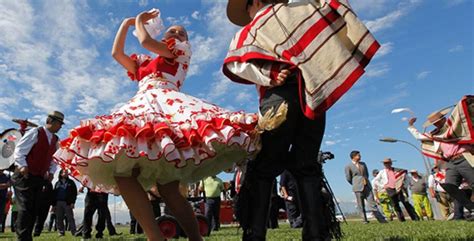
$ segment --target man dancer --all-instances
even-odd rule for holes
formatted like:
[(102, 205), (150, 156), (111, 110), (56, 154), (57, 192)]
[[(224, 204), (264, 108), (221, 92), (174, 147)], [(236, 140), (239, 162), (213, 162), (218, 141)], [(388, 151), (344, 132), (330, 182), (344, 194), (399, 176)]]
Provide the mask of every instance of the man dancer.
[[(297, 182), (303, 217), (303, 240), (323, 240), (332, 237), (336, 238), (340, 236), (339, 224), (334, 219), (335, 214), (323, 215), (326, 203), (322, 196), (322, 170), (317, 158), (325, 127), (325, 111), (347, 91), (363, 73), (364, 69), (379, 46), (370, 33), (348, 8), (336, 1), (317, 7), (308, 3), (278, 4), (287, 1), (281, 0), (229, 0), (227, 7), (227, 15), (230, 21), (244, 28), (237, 33), (232, 42), (223, 67), (224, 74), (232, 80), (237, 82), (257, 85), (260, 96), (260, 111), (263, 116), (259, 121), (259, 127), (262, 132), (262, 149), (254, 160), (249, 162), (237, 203), (237, 216), (243, 228), (243, 240), (265, 240), (269, 201), (273, 179), (286, 169), (293, 174)], [(325, 31), (316, 31), (314, 26), (322, 26)]]
[(378, 209), (374, 199), (371, 185), (368, 179), (369, 176), (367, 167), (365, 163), (360, 161), (361, 157), (360, 152), (355, 150), (350, 153), (350, 157), (352, 161), (345, 168), (345, 174), (347, 182), (352, 185), (353, 192), (355, 193), (357, 204), (357, 206), (365, 224), (369, 222), (367, 218), (365, 206), (365, 200), (367, 202), (369, 209), (373, 214), (376, 219), (381, 223), (388, 223)]
[(35, 215), (38, 208), (43, 188), (44, 179), (52, 180), (57, 167), (52, 160), (52, 156), (57, 148), (58, 137), (55, 135), (61, 128), (64, 123), (64, 115), (60, 112), (54, 111), (48, 114), (45, 126), (30, 129), (21, 139), (17, 145), (14, 154), (16, 170), (13, 176), (12, 176), (16, 198), (18, 206), (18, 215), (16, 225), (16, 231), (18, 240), (25, 241), (31, 241)]
[[(474, 202), (465, 196), (465, 193), (459, 189), (463, 179), (464, 178), (471, 187), (474, 187), (474, 163), (470, 163), (466, 157), (474, 159), (473, 155), (474, 151), (474, 143), (472, 127), (472, 122), (470, 114), (466, 112), (468, 105), (474, 105), (474, 96), (465, 96), (456, 107), (452, 114), (448, 123), (445, 116), (449, 111), (449, 109), (445, 109), (431, 113), (424, 124), (425, 128), (431, 125), (435, 125), (435, 129), (429, 133), (425, 133), (421, 134), (415, 127), (416, 118), (409, 119), (408, 124), (408, 129), (415, 139), (422, 141), (424, 154), (427, 154), (436, 159), (446, 161), (446, 172), (445, 183), (440, 185), (455, 199), (469, 210), (474, 210)], [(426, 146), (432, 146), (430, 153)]]

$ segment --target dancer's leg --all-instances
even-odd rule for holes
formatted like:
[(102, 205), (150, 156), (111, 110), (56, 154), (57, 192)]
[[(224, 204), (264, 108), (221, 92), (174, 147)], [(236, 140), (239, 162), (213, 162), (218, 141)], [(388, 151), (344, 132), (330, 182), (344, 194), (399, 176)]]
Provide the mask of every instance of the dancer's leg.
[(179, 192), (179, 181), (175, 181), (170, 183), (163, 185), (158, 184), (157, 186), (160, 194), (163, 200), (172, 213), (176, 218), (187, 235), (190, 241), (202, 241), (202, 238), (199, 232), (198, 224), (191, 206), (188, 202)]
[(149, 241), (153, 241), (164, 240), (156, 223), (153, 213), (152, 207), (149, 201), (146, 193), (136, 178), (136, 175), (132, 175), (132, 177), (114, 177), (120, 190), (122, 196), (127, 205), (142, 227)]

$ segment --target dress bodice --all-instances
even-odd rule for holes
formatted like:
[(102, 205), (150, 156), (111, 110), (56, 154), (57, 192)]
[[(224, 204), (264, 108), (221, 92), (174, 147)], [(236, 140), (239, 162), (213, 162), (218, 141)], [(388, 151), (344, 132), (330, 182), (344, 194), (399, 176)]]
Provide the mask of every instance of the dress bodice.
[(138, 68), (135, 74), (128, 72), (129, 77), (133, 80), (139, 82), (139, 87), (140, 91), (153, 88), (170, 88), (176, 90), (180, 89), (186, 76), (190, 61), (191, 55), (191, 51), (189, 43), (187, 41), (183, 42), (176, 41), (175, 47), (177, 57), (173, 59), (160, 56), (153, 58), (144, 54), (133, 54), (130, 56), (137, 64)]

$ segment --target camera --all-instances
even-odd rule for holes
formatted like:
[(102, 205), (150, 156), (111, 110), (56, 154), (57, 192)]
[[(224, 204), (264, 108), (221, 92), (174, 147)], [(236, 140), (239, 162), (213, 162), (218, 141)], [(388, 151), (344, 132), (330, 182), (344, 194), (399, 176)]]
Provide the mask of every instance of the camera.
[(328, 160), (334, 159), (335, 157), (336, 156), (332, 153), (328, 151), (324, 152), (323, 151), (319, 151), (318, 158), (317, 162), (322, 164), (324, 163)]

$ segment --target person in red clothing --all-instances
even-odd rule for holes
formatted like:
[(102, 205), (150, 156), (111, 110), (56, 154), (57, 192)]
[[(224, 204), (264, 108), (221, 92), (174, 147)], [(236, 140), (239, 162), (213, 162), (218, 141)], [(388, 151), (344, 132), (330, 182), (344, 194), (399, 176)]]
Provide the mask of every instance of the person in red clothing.
[[(130, 78), (138, 83), (138, 91), (132, 99), (112, 113), (81, 121), (81, 125), (71, 130), (70, 137), (61, 142), (61, 148), (55, 153), (54, 158), (70, 168), (72, 175), (84, 185), (94, 190), (108, 192), (121, 195), (134, 216), (140, 224), (149, 240), (164, 240), (156, 225), (153, 208), (148, 199), (146, 191), (156, 184), (163, 200), (179, 222), (189, 240), (202, 240), (193, 210), (186, 199), (179, 193), (179, 182), (191, 183), (208, 176), (215, 175), (232, 166), (234, 162), (245, 159), (256, 151), (255, 125), (257, 124), (257, 114), (230, 111), (179, 91), (185, 80), (191, 58), (191, 47), (185, 27), (173, 25), (164, 32), (161, 40), (155, 40), (145, 28), (149, 20), (158, 18), (159, 11), (154, 9), (123, 20), (117, 32), (112, 49), (112, 57), (127, 71)], [(128, 29), (134, 26), (141, 46), (153, 55), (139, 54), (126, 54), (124, 47)]]
[(52, 160), (52, 156), (57, 149), (58, 139), (55, 133), (59, 131), (64, 123), (64, 115), (58, 111), (54, 111), (49, 113), (46, 121), (46, 125), (28, 130), (16, 146), (14, 156), (16, 169), (12, 179), (18, 207), (18, 216), (16, 224), (16, 231), (18, 240), (25, 241), (31, 241), (35, 215), (38, 209), (43, 185), (45, 179), (51, 181), (56, 170), (57, 166)]

